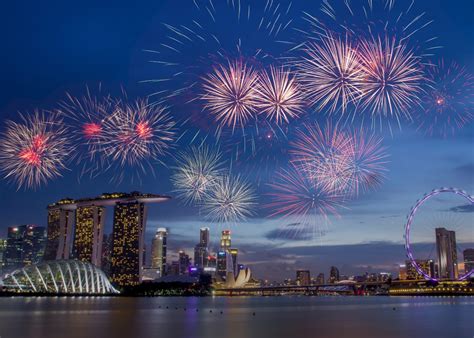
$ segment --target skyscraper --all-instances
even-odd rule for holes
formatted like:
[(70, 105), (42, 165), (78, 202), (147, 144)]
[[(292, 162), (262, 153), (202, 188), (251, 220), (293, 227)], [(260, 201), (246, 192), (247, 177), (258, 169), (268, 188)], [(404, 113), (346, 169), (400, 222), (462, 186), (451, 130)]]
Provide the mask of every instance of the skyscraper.
[(220, 244), (222, 250), (225, 251), (231, 247), (231, 234), (230, 230), (223, 230), (222, 232)]
[(335, 283), (335, 282), (340, 280), (340, 276), (339, 271), (336, 266), (331, 266), (330, 271), (329, 283)]
[(307, 286), (310, 285), (311, 280), (310, 277), (310, 271), (308, 270), (297, 270), (296, 273), (296, 279), (297, 285), (303, 286)]
[(111, 281), (121, 286), (136, 285), (140, 283), (143, 263), (143, 239), (144, 227), (146, 220), (147, 208), (144, 203), (135, 201), (131, 202), (118, 202), (114, 209), (113, 238), (113, 245), (111, 259)]
[(8, 236), (4, 256), (5, 270), (12, 270), (27, 265), (39, 263), (42, 258), (44, 252), (45, 238), (45, 228), (32, 225), (23, 225), (19, 226), (13, 226), (8, 228)]
[(3, 273), (4, 265), (4, 255), (7, 245), (7, 240), (5, 239), (1, 239), (0, 237), (0, 275), (4, 274)]
[(179, 261), (178, 259), (179, 265), (179, 273), (180, 275), (184, 275), (188, 273), (190, 265), (191, 264), (190, 261), (189, 255), (187, 255), (184, 251), (180, 250), (179, 253)]
[(438, 258), (439, 278), (444, 279), (449, 279), (453, 280), (458, 278), (457, 259), (457, 253), (455, 233), (454, 231), (450, 231), (444, 228), (435, 228), (436, 238), (436, 242)]
[(195, 246), (194, 253), (194, 265), (199, 269), (197, 270), (201, 271), (207, 266), (207, 262), (209, 254), (209, 228), (205, 227), (200, 229), (200, 239), (199, 243)]
[(159, 270), (161, 276), (164, 276), (166, 273), (167, 244), (168, 232), (166, 228), (158, 228), (155, 235), (152, 240), (151, 268)]
[(204, 227), (200, 228), (200, 244), (206, 247), (208, 247), (210, 242), (210, 231), (209, 227)]
[(232, 261), (232, 269), (234, 273), (234, 276), (237, 276), (237, 263), (238, 253), (238, 249), (234, 248), (229, 248), (227, 252), (231, 255)]
[(465, 268), (465, 272), (466, 274), (474, 270), (474, 248), (468, 248), (463, 251), (463, 257)]
[(43, 227), (32, 225), (26, 225), (25, 231), (23, 235), (22, 254), (23, 265), (38, 264), (43, 258), (45, 249), (46, 241), (46, 229)]
[(324, 273), (319, 273), (316, 279), (316, 284), (325, 284), (325, 280)]
[(64, 199), (48, 206), (48, 217), (47, 242), (44, 256), (44, 260), (69, 259), (72, 249), (73, 235), (74, 213), (76, 206), (74, 200), (70, 199)]
[(74, 258), (91, 263), (100, 268), (102, 264), (102, 248), (105, 217), (105, 208), (101, 206), (91, 205), (78, 205), (76, 212), (76, 218), (74, 242)]
[(226, 267), (226, 263), (227, 257), (226, 259), (227, 253), (227, 252), (223, 250), (219, 250), (217, 253), (217, 275), (221, 277), (221, 278), (225, 280), (227, 271)]

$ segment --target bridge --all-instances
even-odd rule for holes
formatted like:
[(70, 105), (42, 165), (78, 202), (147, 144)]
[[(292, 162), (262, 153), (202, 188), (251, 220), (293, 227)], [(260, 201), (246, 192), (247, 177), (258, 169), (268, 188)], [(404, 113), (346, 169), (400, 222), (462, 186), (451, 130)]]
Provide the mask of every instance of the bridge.
[(322, 295), (326, 294), (357, 295), (363, 295), (367, 292), (377, 292), (377, 290), (385, 290), (388, 292), (389, 285), (385, 282), (349, 282), (345, 283), (326, 284), (304, 285), (294, 285), (272, 286), (263, 286), (234, 288), (222, 288), (214, 290), (216, 295), (227, 295), (231, 296), (246, 295), (259, 295), (263, 296), (295, 294), (306, 295)]

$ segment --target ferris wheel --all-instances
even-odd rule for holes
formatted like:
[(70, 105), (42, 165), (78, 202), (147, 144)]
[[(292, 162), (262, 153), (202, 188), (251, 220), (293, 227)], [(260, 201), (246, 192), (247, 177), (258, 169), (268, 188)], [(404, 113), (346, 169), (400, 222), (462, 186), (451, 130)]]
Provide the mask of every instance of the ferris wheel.
[[(443, 187), (444, 188), (435, 189), (425, 195), (415, 203), (407, 217), (407, 221), (405, 227), (405, 247), (407, 256), (411, 263), (418, 273), (428, 280), (437, 281), (441, 278), (427, 273), (419, 264), (415, 257), (410, 239), (410, 234), (413, 229), (413, 222), (418, 211), (427, 201), (440, 194), (455, 194), (461, 197), (467, 201), (469, 206), (474, 205), (474, 196), (470, 195), (465, 191), (460, 189)], [(474, 268), (471, 268), (462, 275), (458, 276), (457, 280), (464, 280), (468, 278), (472, 275), (474, 275)]]

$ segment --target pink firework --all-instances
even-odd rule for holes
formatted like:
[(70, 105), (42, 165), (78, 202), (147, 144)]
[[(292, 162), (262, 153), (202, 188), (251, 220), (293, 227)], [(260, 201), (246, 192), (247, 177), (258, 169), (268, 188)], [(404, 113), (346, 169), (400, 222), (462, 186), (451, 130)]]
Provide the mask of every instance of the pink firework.
[(291, 145), (290, 155), (292, 156), (292, 162), (320, 187), (327, 192), (338, 192), (346, 191), (348, 186), (350, 185), (351, 175), (350, 169), (353, 152), (352, 143), (350, 137), (339, 129), (339, 128), (328, 123), (323, 130), (318, 124), (312, 125), (306, 125), (304, 129), (297, 132), (296, 139)]
[(449, 134), (453, 135), (458, 130), (462, 128), (474, 119), (474, 77), (463, 67), (454, 62), (448, 65), (445, 64), (444, 60), (441, 60), (438, 65), (429, 65), (427, 71), (431, 85), (423, 99), (423, 109), (422, 113), (417, 115), (416, 121), (419, 129), (430, 135), (438, 135), (446, 137)]
[(205, 109), (209, 111), (215, 118), (220, 127), (230, 127), (234, 130), (236, 126), (244, 126), (249, 120), (254, 118), (257, 106), (257, 96), (256, 87), (258, 80), (258, 75), (256, 71), (241, 60), (230, 62), (225, 66), (220, 64), (214, 67), (213, 72), (203, 79), (204, 81), (203, 87), (204, 91), (202, 98), (205, 102)]
[(257, 106), (261, 113), (266, 115), (269, 120), (274, 120), (276, 124), (281, 124), (282, 122), (289, 123), (291, 119), (296, 118), (303, 113), (304, 103), (304, 96), (302, 90), (292, 76), (289, 71), (285, 71), (284, 69), (271, 66), (269, 71), (265, 71), (260, 74), (257, 89)]
[(34, 114), (21, 116), (21, 122), (7, 121), (7, 127), (0, 141), (0, 169), (6, 179), (12, 179), (19, 187), (35, 188), (45, 183), (51, 179), (61, 176), (61, 171), (66, 169), (66, 163), (72, 151), (71, 144), (67, 137), (68, 132), (61, 119), (57, 114), (36, 111)]
[(270, 216), (277, 216), (290, 217), (295, 219), (303, 225), (314, 224), (313, 218), (320, 216), (327, 218), (329, 214), (338, 215), (338, 210), (342, 205), (341, 203), (342, 199), (337, 194), (329, 193), (325, 190), (320, 188), (313, 179), (307, 176), (306, 172), (291, 164), (288, 170), (284, 169), (280, 170), (275, 176), (274, 182), (269, 185), (272, 190), (269, 195), (272, 201), (266, 206), (272, 210)]
[(103, 153), (107, 160), (111, 163), (116, 163), (122, 166), (137, 166), (144, 169), (144, 165), (153, 161), (161, 162), (163, 156), (167, 154), (168, 149), (172, 147), (175, 136), (175, 132), (174, 128), (175, 124), (164, 108), (154, 105), (149, 104), (146, 99), (140, 99), (133, 103), (118, 103), (115, 108), (114, 113), (108, 118), (104, 120), (104, 129), (105, 139)]
[(358, 196), (359, 192), (364, 192), (378, 188), (382, 183), (385, 178), (387, 160), (388, 156), (385, 149), (382, 144), (383, 139), (373, 134), (365, 135), (362, 130), (360, 133), (354, 132), (350, 135), (351, 139), (351, 156), (349, 156), (349, 163), (347, 167), (349, 178), (349, 182), (346, 193)]
[(338, 111), (345, 113), (348, 108), (349, 104), (357, 104), (357, 100), (361, 94), (361, 83), (364, 79), (358, 53), (356, 48), (347, 37), (343, 39), (335, 37), (328, 33), (320, 36), (318, 42), (311, 42), (303, 47), (304, 55), (302, 60), (296, 63), (298, 78), (306, 92), (308, 101), (319, 110), (328, 109), (330, 113)]
[(386, 36), (384, 40), (379, 37), (368, 40), (363, 40), (359, 46), (359, 54), (361, 62), (363, 74), (363, 80), (361, 83), (361, 94), (359, 98), (361, 107), (370, 112), (372, 121), (395, 118), (399, 124), (401, 116), (410, 121), (412, 108), (420, 103), (420, 95), (423, 91), (422, 86), (425, 79), (422, 71), (420, 67), (420, 61), (406, 45), (398, 42), (395, 38), (390, 39)]

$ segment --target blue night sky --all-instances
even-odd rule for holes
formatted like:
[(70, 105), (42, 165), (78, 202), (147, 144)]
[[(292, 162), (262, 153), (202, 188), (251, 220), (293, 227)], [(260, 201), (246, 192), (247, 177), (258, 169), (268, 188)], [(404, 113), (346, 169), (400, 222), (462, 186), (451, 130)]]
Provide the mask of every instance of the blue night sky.
[[(118, 96), (123, 87), (130, 98), (143, 97), (176, 86), (175, 80), (169, 82), (143, 82), (168, 77), (172, 69), (149, 61), (157, 60), (155, 55), (143, 50), (161, 50), (167, 34), (162, 22), (174, 25), (187, 24), (196, 17), (218, 36), (229, 55), (235, 55), (235, 46), (241, 37), (243, 57), (250, 50), (261, 48), (273, 56), (286, 48), (284, 44), (255, 31), (255, 26), (233, 23), (224, 9), (214, 22), (198, 11), (191, 0), (169, 1), (117, 1), (50, 2), (19, 1), (4, 4), (0, 17), (3, 50), (0, 56), (0, 115), (2, 120), (18, 120), (18, 112), (32, 112), (35, 108), (54, 109), (67, 93), (82, 95), (86, 86), (97, 89), (99, 82), (107, 93)], [(295, 268), (310, 268), (313, 274), (328, 272), (331, 265), (338, 266), (343, 274), (363, 273), (367, 271), (397, 271), (397, 265), (405, 260), (403, 241), (404, 222), (411, 207), (423, 194), (441, 186), (454, 186), (474, 194), (474, 126), (472, 122), (452, 136), (443, 137), (426, 135), (416, 130), (414, 124), (402, 123), (401, 131), (394, 122), (392, 132), (385, 126), (376, 129), (376, 133), (382, 133), (389, 157), (387, 179), (377, 191), (364, 194), (347, 204), (338, 217), (331, 217), (328, 222), (321, 222), (321, 235), (313, 237), (308, 233), (289, 234), (285, 226), (292, 221), (270, 218), (263, 212), (230, 228), (233, 232), (233, 245), (241, 250), (240, 261), (252, 266), (258, 277), (276, 279), (294, 276)], [(79, 167), (73, 164), (62, 176), (35, 190), (18, 189), (10, 182), (0, 179), (0, 237), (4, 237), (8, 226), (27, 223), (46, 225), (46, 205), (65, 197), (78, 198), (98, 195), (104, 192), (137, 190), (173, 196), (173, 188), (169, 180), (171, 169), (158, 164), (154, 165), (154, 171), (131, 181), (132, 169), (125, 169), (125, 178), (122, 182), (110, 181), (110, 172), (93, 178), (79, 176)], [(472, 17), (474, 2), (466, 0), (440, 1), (417, 1), (411, 10), (435, 21), (417, 35), (420, 40), (437, 37), (433, 60), (455, 61), (474, 74), (473, 36), (474, 30)], [(184, 207), (177, 198), (164, 204), (151, 206), (147, 228), (149, 239), (159, 225), (170, 228), (169, 244), (172, 250), (186, 249), (190, 252), (197, 240), (200, 226), (210, 226), (212, 239), (217, 248), (217, 234), (227, 226), (210, 224), (201, 217), (198, 208)], [(425, 232), (419, 231), (418, 242), (426, 242), (434, 231), (428, 222), (452, 222), (459, 226), (458, 241), (474, 242), (472, 207), (448, 214), (439, 211), (466, 204), (462, 199), (439, 201), (438, 213), (426, 216)], [(248, 161), (247, 166), (236, 164), (233, 169), (251, 181), (259, 195), (259, 204), (265, 204), (266, 183), (271, 177), (272, 170), (263, 170), (257, 174), (251, 168), (285, 166), (285, 158), (276, 153), (276, 163), (261, 157)], [(205, 73), (215, 51), (212, 43), (183, 46), (183, 52), (174, 62), (187, 65), (193, 75)], [(179, 118), (193, 116), (191, 130), (176, 146), (184, 150), (190, 134), (212, 128), (212, 120), (193, 105), (175, 101), (170, 103), (170, 112)], [(291, 27), (305, 30), (308, 26), (302, 18), (303, 11), (328, 20), (320, 11), (321, 1), (294, 0), (287, 17), (292, 19)], [(295, 29), (288, 29), (280, 39), (293, 42), (302, 37)], [(308, 109), (307, 116), (323, 122), (328, 116)], [(347, 18), (354, 25), (365, 26), (364, 20), (341, 14), (340, 19)], [(262, 2), (252, 6), (251, 16), (256, 15)], [(396, 4), (403, 8), (411, 1), (399, 0)], [(173, 166), (172, 157), (163, 159), (167, 166)], [(420, 256), (430, 245), (420, 244)], [(230, 142), (238, 143), (241, 136), (235, 134)], [(150, 97), (151, 101), (159, 99), (158, 94)], [(227, 161), (231, 160), (231, 152), (226, 152)], [(282, 1), (282, 7), (288, 7), (289, 2)], [(191, 75), (181, 81), (193, 81)], [(202, 69), (193, 66), (203, 64)], [(420, 218), (420, 228), (424, 221)]]

